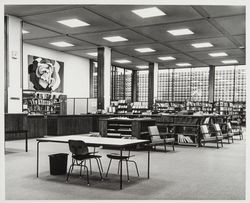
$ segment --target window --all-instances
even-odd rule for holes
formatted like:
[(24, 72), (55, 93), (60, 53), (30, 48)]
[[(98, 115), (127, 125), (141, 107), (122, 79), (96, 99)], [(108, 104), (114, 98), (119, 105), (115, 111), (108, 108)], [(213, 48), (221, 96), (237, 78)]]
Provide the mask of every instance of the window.
[(124, 100), (131, 101), (132, 87), (132, 70), (128, 70), (123, 68), (113, 66), (111, 69), (111, 90), (112, 94), (111, 96), (112, 100)]
[(236, 66), (235, 71), (235, 96), (234, 101), (240, 102), (245, 101), (246, 101), (246, 67), (244, 66)]
[(158, 100), (165, 101), (172, 101), (172, 74), (173, 70), (171, 69), (162, 69), (164, 70), (159, 70), (158, 75), (158, 90), (157, 94), (158, 96)]
[(138, 101), (145, 102), (149, 101), (148, 100), (148, 71), (138, 71)]
[(173, 86), (174, 96), (173, 101), (185, 101), (186, 99), (190, 99), (191, 86), (190, 83), (191, 69), (189, 68), (182, 68), (180, 69), (175, 69), (173, 73), (174, 78), (173, 83), (174, 81), (174, 88)]
[(125, 69), (125, 100), (127, 101), (131, 101), (132, 97), (132, 70)]
[(215, 101), (221, 100), (224, 101), (233, 101), (234, 93), (234, 66), (226, 66), (222, 67), (216, 67), (215, 70), (215, 93), (214, 91)]
[(208, 101), (208, 93), (209, 75), (209, 67), (204, 67), (200, 68), (192, 68), (191, 73), (191, 101)]

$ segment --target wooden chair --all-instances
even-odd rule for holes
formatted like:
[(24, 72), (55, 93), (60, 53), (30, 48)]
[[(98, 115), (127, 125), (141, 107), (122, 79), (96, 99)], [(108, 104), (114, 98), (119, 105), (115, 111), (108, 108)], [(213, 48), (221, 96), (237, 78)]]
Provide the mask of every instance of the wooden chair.
[(223, 136), (223, 139), (227, 139), (228, 140), (228, 144), (230, 144), (230, 138), (232, 140), (232, 144), (233, 142), (234, 144), (233, 133), (229, 132), (225, 133), (222, 133), (221, 129), (219, 124), (213, 124), (213, 127), (216, 134), (217, 132), (218, 136)]
[(208, 129), (208, 126), (206, 125), (201, 125), (200, 128), (201, 131), (200, 132), (202, 136), (201, 140), (200, 138), (201, 144), (202, 142), (204, 147), (205, 145), (205, 143), (210, 142), (215, 143), (213, 142), (217, 143), (217, 148), (219, 148), (219, 142), (221, 143), (221, 147), (223, 147), (223, 141), (222, 143), (223, 137), (224, 136), (218, 136), (218, 134), (216, 133), (210, 133)]
[(171, 135), (168, 133), (159, 133), (158, 127), (156, 126), (148, 126), (148, 129), (150, 137), (151, 143), (150, 142), (149, 146), (153, 146), (156, 150), (156, 146), (158, 146), (163, 145), (165, 149), (165, 152), (167, 152), (167, 151), (166, 147), (167, 143), (171, 143), (172, 145), (173, 151), (175, 151), (174, 145), (175, 141), (175, 138), (167, 138), (167, 135)]
[(228, 122), (227, 125), (227, 131), (234, 134), (232, 135), (235, 136), (239, 136), (240, 140), (243, 140), (243, 136), (242, 129), (241, 130), (240, 126), (237, 126), (233, 128), (230, 122)]

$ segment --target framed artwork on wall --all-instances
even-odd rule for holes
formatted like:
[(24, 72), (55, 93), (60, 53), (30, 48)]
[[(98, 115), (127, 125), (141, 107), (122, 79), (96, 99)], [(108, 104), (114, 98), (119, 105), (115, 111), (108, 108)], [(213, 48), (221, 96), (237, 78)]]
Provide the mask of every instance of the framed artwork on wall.
[(58, 92), (63, 92), (63, 86), (64, 66), (64, 62), (62, 62), (55, 60), (36, 56), (28, 55), (28, 67), (29, 81), (28, 88), (31, 90), (47, 91)]

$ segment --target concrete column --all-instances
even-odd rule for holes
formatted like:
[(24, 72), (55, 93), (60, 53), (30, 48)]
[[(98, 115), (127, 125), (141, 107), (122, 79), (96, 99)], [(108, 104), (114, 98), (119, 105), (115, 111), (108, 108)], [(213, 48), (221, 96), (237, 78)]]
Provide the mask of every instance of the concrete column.
[(7, 44), (6, 49), (8, 50), (5, 50), (7, 54), (6, 58), (6, 62), (5, 75), (6, 79), (5, 86), (7, 101), (6, 99), (7, 104), (6, 107), (7, 113), (21, 113), (22, 111), (22, 85), (23, 87), (22, 80), (22, 68), (23, 70), (22, 63), (23, 50), (22, 45), (22, 20), (18, 18), (11, 16), (7, 16), (6, 24), (8, 25), (6, 26), (7, 32)]
[(137, 75), (138, 71), (137, 70), (133, 70), (132, 73), (132, 97), (131, 101), (134, 102), (138, 101), (138, 80)]
[(209, 77), (208, 92), (208, 101), (210, 102), (214, 102), (214, 98), (215, 86), (215, 67), (214, 65), (210, 65), (209, 68)]
[(153, 105), (156, 98), (157, 99), (157, 86), (158, 80), (158, 63), (149, 63), (149, 67), (148, 82), (148, 107), (151, 111), (153, 109)]
[(98, 48), (98, 68), (97, 73), (98, 71), (97, 82), (97, 96), (98, 94), (97, 101), (97, 108), (107, 110), (107, 109), (110, 105), (111, 91), (111, 49), (107, 47), (102, 47)]

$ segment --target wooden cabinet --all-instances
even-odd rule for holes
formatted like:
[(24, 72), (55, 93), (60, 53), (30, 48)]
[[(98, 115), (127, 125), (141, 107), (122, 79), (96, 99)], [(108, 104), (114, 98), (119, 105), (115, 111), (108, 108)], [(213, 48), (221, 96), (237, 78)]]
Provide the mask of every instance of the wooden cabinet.
[(132, 119), (128, 118), (111, 118), (107, 119), (100, 119), (99, 122), (99, 128), (100, 134), (104, 137), (108, 137), (127, 136), (132, 136), (137, 138), (140, 139), (144, 138), (144, 134), (148, 134), (148, 126), (156, 125), (155, 124), (155, 120), (150, 118), (136, 118)]
[(68, 115), (62, 116), (64, 115), (53, 116), (51, 115), (47, 117), (47, 134), (50, 135), (63, 135), (80, 134), (89, 133), (91, 130), (92, 132), (92, 121), (93, 117), (90, 115), (91, 116), (85, 115)]

